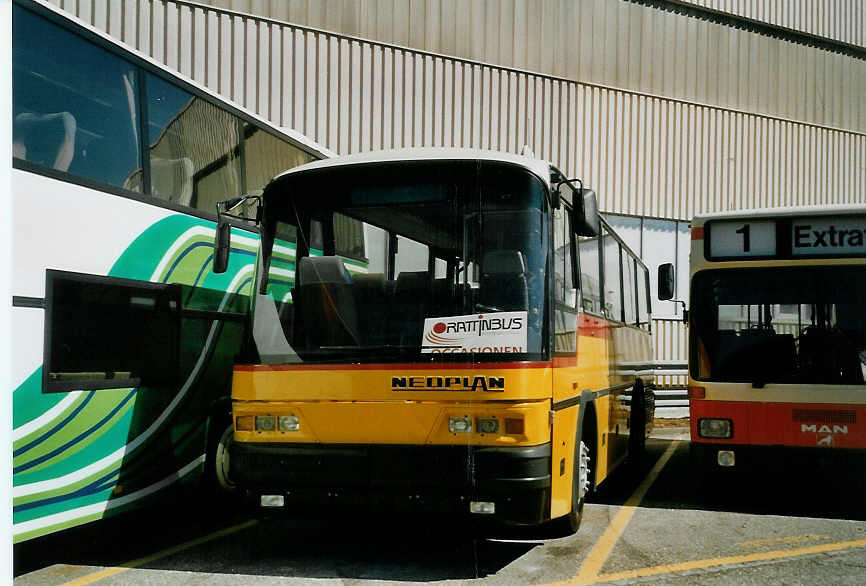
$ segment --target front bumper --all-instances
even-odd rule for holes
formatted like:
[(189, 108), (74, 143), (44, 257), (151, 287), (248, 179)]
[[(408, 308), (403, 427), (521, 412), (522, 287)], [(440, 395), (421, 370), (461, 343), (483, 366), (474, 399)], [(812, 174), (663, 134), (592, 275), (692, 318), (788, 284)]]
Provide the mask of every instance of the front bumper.
[(288, 503), (315, 503), (329, 505), (366, 503), (387, 508), (428, 510), (447, 512), (469, 512), (469, 501), (496, 502), (496, 520), (516, 524), (538, 524), (550, 518), (551, 445), (509, 447), (453, 446), (276, 444), (236, 443), (230, 447), (230, 475), (237, 484), (255, 494), (283, 494)]
[(746, 470), (788, 470), (794, 466), (801, 467), (808, 463), (816, 463), (851, 472), (859, 470), (861, 474), (866, 474), (866, 450), (858, 449), (842, 449), (808, 448), (793, 446), (760, 446), (736, 444), (703, 442), (691, 440), (690, 445), (690, 456), (693, 464), (706, 470), (723, 468), (718, 462), (720, 450), (734, 453), (734, 465), (726, 468)]

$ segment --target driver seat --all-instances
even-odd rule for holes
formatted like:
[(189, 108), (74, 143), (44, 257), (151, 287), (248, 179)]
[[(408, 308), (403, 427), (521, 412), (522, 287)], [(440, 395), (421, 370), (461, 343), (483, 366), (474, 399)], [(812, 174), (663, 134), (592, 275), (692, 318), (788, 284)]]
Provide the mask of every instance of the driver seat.
[(502, 311), (512, 311), (527, 310), (529, 304), (525, 257), (520, 250), (492, 250), (485, 253), (482, 260), (478, 303)]

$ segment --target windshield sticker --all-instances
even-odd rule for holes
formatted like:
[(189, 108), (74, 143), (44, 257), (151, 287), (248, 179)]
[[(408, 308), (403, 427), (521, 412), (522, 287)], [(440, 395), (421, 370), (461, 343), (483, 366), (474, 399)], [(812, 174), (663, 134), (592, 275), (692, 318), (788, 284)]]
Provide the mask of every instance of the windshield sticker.
[(422, 353), (527, 353), (527, 311), (522, 311), (431, 318), (425, 318)]

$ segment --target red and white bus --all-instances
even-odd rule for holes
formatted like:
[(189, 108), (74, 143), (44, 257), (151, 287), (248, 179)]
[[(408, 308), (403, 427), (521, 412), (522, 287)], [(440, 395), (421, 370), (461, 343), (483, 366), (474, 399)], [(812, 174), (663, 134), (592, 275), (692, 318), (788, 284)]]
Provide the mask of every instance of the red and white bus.
[[(851, 205), (733, 212), (695, 217), (691, 229), (689, 340), (689, 397), (692, 453), (711, 469), (738, 467), (751, 463), (764, 464), (782, 453), (854, 458), (855, 463), (866, 461), (866, 305), (866, 205)], [(672, 266), (659, 267), (659, 298), (672, 299)]]

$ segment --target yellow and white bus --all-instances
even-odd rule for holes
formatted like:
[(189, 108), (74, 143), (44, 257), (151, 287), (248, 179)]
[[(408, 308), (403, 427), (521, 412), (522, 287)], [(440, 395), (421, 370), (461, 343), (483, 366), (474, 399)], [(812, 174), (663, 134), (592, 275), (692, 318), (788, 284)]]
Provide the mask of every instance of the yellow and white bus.
[[(814, 207), (727, 213), (695, 217), (692, 228), (689, 329), (689, 388), (692, 453), (712, 471), (755, 463), (762, 465), (788, 454), (862, 458), (866, 447), (866, 227), (866, 205)], [(660, 298), (671, 298), (672, 271), (670, 266), (660, 268)]]
[[(420, 149), (356, 155), (308, 164), (285, 172), (269, 183), (262, 197), (262, 244), (257, 263), (249, 344), (233, 374), (232, 403), (235, 431), (230, 451), (231, 480), (254, 495), (261, 506), (290, 508), (294, 503), (370, 502), (377, 505), (475, 513), (513, 524), (539, 524), (556, 518), (571, 531), (578, 528), (585, 494), (608, 477), (630, 452), (641, 453), (655, 412), (651, 385), (633, 365), (650, 361), (648, 273), (646, 267), (598, 215), (595, 194), (570, 181), (548, 163), (523, 156), (450, 149)], [(228, 241), (218, 241), (217, 266), (227, 258)], [(290, 254), (291, 271), (272, 260)]]

